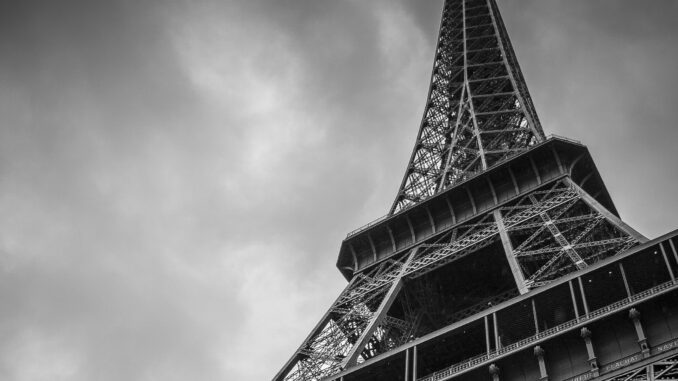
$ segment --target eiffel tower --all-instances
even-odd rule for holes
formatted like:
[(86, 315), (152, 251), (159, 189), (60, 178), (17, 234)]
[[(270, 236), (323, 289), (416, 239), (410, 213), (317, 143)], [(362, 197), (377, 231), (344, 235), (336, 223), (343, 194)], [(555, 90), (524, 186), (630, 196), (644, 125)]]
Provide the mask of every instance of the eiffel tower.
[(341, 246), (337, 266), (349, 283), (273, 381), (310, 381), (571, 380), (678, 380), (678, 230), (651, 241), (622, 221), (587, 148), (578, 141), (544, 134), (495, 0), (445, 0), (426, 106), (412, 154), (398, 193), (387, 215), (348, 234)]

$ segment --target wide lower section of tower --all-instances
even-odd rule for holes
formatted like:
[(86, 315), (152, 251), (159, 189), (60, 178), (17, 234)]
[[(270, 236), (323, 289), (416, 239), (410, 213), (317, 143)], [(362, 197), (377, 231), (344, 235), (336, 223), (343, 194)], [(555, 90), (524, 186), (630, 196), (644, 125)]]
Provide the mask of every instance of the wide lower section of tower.
[(556, 381), (611, 380), (639, 381), (644, 380), (678, 380), (678, 251), (678, 230), (650, 241), (537, 289), (464, 318), (390, 351), (378, 355), (326, 379), (341, 381), (356, 381), (399, 380), (403, 381), (482, 380), (505, 381), (550, 380)]
[(342, 244), (337, 265), (350, 282), (278, 374), (274, 381), (487, 380), (581, 380), (611, 376), (655, 361), (666, 362), (678, 342), (678, 256), (674, 234), (650, 241), (621, 221), (585, 145), (560, 138), (548, 139), (420, 202), (350, 233)]

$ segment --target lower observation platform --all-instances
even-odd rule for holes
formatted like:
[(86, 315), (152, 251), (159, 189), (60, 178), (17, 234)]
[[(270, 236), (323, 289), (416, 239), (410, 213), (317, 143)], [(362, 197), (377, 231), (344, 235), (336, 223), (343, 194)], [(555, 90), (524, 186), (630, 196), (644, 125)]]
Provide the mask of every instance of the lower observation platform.
[(579, 142), (555, 136), (533, 146), (528, 150), (497, 163), (486, 170), (392, 215), (384, 217), (350, 233), (342, 243), (336, 265), (348, 280), (354, 275), (389, 259), (400, 255), (425, 242), (432, 242), (438, 237), (491, 211), (512, 203), (525, 195), (565, 178), (574, 183), (610, 213), (618, 218), (618, 213), (590, 154), (587, 148)]
[(639, 381), (644, 380), (678, 380), (678, 229), (659, 238), (643, 243), (618, 255), (604, 259), (587, 268), (565, 276), (549, 284), (493, 306), (368, 360), (328, 378), (337, 381), (368, 381), (383, 380), (398, 381), (489, 380), (498, 381), (549, 380), (556, 381), (613, 380)]

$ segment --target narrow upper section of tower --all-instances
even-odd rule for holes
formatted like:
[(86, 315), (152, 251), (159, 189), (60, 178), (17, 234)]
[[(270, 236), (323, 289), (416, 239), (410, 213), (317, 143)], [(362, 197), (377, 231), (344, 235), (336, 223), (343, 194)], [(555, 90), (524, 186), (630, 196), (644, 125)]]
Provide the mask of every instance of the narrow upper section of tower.
[(390, 212), (392, 214), (431, 196), (528, 148), (536, 143), (544, 140), (544, 135), (504, 25), (494, 0), (445, 0), (428, 98), (416, 142), (403, 180)]

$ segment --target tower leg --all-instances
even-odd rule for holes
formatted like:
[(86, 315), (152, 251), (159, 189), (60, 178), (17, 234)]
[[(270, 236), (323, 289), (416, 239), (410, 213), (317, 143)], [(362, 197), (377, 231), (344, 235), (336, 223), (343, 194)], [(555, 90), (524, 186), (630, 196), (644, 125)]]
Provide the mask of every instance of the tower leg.
[(418, 249), (419, 248), (413, 248), (407, 260), (402, 266), (397, 279), (393, 281), (389, 290), (380, 305), (378, 309), (373, 315), (367, 327), (362, 333), (358, 341), (354, 344), (349, 353), (345, 358), (341, 365), (342, 369), (355, 364), (358, 358), (368, 341), (372, 336), (386, 315), (392, 304), (397, 296), (403, 285), (403, 277), (408, 266)]
[(494, 211), (494, 217), (497, 224), (501, 240), (508, 263), (520, 294), (526, 294), (529, 290), (526, 285), (525, 279), (519, 264), (514, 255), (513, 248), (504, 223), (503, 218), (499, 209)]

